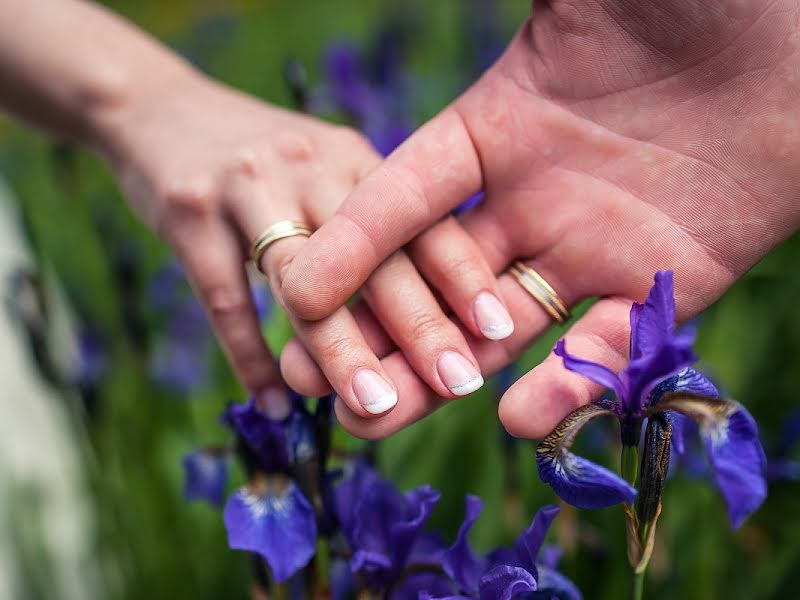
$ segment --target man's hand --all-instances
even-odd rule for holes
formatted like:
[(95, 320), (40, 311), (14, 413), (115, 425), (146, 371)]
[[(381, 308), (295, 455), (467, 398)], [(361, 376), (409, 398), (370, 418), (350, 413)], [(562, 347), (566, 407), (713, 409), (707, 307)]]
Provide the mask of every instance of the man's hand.
[[(536, 8), (500, 60), (469, 90), (428, 123), (358, 185), (332, 220), (312, 236), (281, 275), (281, 288), (288, 308), (301, 319), (322, 319), (344, 303), (387, 256), (406, 244), (420, 271), (448, 302), (465, 296), (464, 281), (471, 281), (467, 259), (478, 245), (495, 273), (502, 273), (513, 259), (526, 258), (570, 304), (591, 295), (602, 298), (568, 333), (569, 345), (579, 355), (618, 368), (627, 360), (627, 323), (630, 301), (644, 297), (654, 271), (667, 268), (675, 270), (678, 319), (688, 319), (718, 298), (731, 283), (800, 225), (800, 9), (797, 1), (579, 1), (556, 0)], [(550, 359), (529, 373), (506, 393), (499, 410), (505, 426), (517, 436), (541, 436), (578, 404), (588, 402), (598, 391)], [(401, 392), (398, 406), (384, 418), (367, 422), (339, 406), (340, 420), (357, 435), (379, 438), (429, 413), (439, 403), (365, 309), (358, 313), (363, 331)], [(513, 280), (502, 274), (499, 288), (517, 327), (513, 337), (493, 343), (467, 338), (485, 374), (508, 363), (550, 324), (547, 315)], [(310, 393), (328, 385), (297, 345), (291, 344), (281, 360), (288, 382)], [(463, 231), (451, 218), (437, 224), (453, 207), (481, 187), (486, 191), (486, 201), (462, 220)]]

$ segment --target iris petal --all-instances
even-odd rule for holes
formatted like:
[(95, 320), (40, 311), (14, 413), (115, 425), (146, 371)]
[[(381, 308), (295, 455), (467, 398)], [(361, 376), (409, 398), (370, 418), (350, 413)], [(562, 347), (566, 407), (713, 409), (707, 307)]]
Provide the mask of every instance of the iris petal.
[(508, 566), (498, 566), (482, 577), (479, 586), (479, 600), (509, 600), (519, 594), (537, 591), (537, 586), (535, 578), (525, 568)]
[(582, 594), (573, 582), (555, 569), (539, 564), (537, 582), (538, 590), (531, 600), (539, 596), (543, 599), (551, 600), (556, 597), (559, 600), (582, 600)]
[[(644, 305), (634, 304), (631, 311), (631, 361), (641, 356), (652, 353), (671, 335), (675, 325), (675, 307), (673, 291), (674, 287), (672, 271), (658, 271), (654, 277), (654, 284), (651, 289)], [(634, 311), (637, 317), (634, 320)]]
[(586, 360), (580, 359), (568, 353), (566, 349), (565, 341), (562, 339), (556, 343), (553, 353), (562, 358), (565, 368), (571, 371), (578, 373), (599, 384), (606, 388), (613, 389), (618, 398), (621, 402), (626, 394), (623, 384), (618, 376), (605, 366)]
[(664, 396), (658, 406), (658, 410), (673, 410), (694, 418), (699, 423), (701, 436), (713, 470), (716, 484), (724, 498), (733, 527), (738, 528), (747, 516), (757, 509), (766, 498), (766, 457), (758, 435), (757, 426), (753, 418), (745, 408), (736, 402), (706, 398), (690, 394), (672, 393)]
[(543, 507), (538, 510), (529, 526), (518, 538), (514, 545), (514, 549), (520, 562), (516, 565), (525, 568), (535, 576), (537, 565), (536, 561), (545, 537), (550, 526), (561, 509), (556, 505), (549, 505)]
[(404, 565), (421, 530), (441, 496), (440, 492), (433, 489), (428, 485), (424, 485), (406, 492), (403, 496), (406, 506), (406, 518), (397, 520), (392, 526), (390, 533), (390, 543), (396, 563)]
[(279, 475), (257, 479), (249, 485), (239, 489), (228, 500), (223, 515), (228, 535), (229, 546), (234, 549), (246, 550), (260, 554), (268, 564), (276, 581), (283, 582), (308, 563), (315, 552), (317, 530), (313, 508), (293, 482), (285, 477)]
[(600, 508), (623, 502), (631, 503), (636, 495), (636, 490), (620, 477), (605, 468), (573, 454), (569, 450), (576, 436), (582, 427), (595, 418), (608, 415), (617, 416), (607, 405), (595, 403), (581, 407), (566, 417), (537, 447), (536, 455), (539, 474), (543, 482), (551, 486), (558, 496), (568, 503), (581, 508)]
[(183, 459), (183, 464), (185, 476), (184, 494), (185, 500), (204, 500), (213, 505), (221, 506), (228, 480), (228, 458), (227, 453), (203, 449), (187, 454)]
[(463, 591), (473, 594), (477, 593), (480, 577), (485, 569), (485, 561), (478, 558), (472, 550), (467, 538), (473, 524), (480, 514), (483, 504), (480, 498), (468, 494), (465, 503), (465, 519), (461, 525), (455, 543), (443, 554), (442, 565), (445, 571)]

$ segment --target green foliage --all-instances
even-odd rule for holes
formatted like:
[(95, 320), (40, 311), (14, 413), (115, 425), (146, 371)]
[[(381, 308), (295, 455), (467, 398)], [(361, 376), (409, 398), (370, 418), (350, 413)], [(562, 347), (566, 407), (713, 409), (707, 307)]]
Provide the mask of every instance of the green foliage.
[[(75, 418), (74, 427), (84, 429), (92, 445), (86, 461), (99, 531), (95, 545), (111, 598), (202, 598), (243, 597), (251, 574), (248, 556), (228, 550), (220, 512), (203, 505), (182, 501), (181, 455), (200, 444), (227, 441), (217, 417), (225, 403), (242, 395), (217, 348), (210, 364), (215, 385), (187, 399), (173, 397), (150, 383), (147, 358), (125, 330), (123, 304), (109, 259), (130, 247), (137, 253), (136, 301), (143, 302), (149, 280), (169, 251), (130, 215), (108, 170), (85, 152), (60, 147), (15, 126), (0, 123), (0, 169), (20, 199), (37, 253), (57, 272), (78, 314), (97, 328), (109, 344), (110, 373), (103, 381), (96, 408)], [(292, 55), (308, 67), (312, 82), (318, 80), (323, 47), (334, 38), (367, 43), (379, 23), (393, 17), (414, 18), (417, 29), (412, 67), (420, 82), (416, 109), (421, 120), (432, 114), (460, 90), (459, 66), (465, 41), (461, 26), (467, 4), (453, 0), (445, 2), (314, 1), (257, 3), (165, 2), (107, 2), (196, 61), (213, 76), (272, 102), (289, 103), (280, 72), (282, 61)], [(680, 476), (667, 481), (658, 539), (646, 586), (648, 598), (723, 599), (787, 598), (800, 586), (800, 483), (775, 483), (764, 507), (737, 532), (730, 531), (722, 501), (704, 482)], [(479, 550), (511, 540), (538, 507), (556, 498), (537, 478), (532, 441), (509, 442), (496, 421), (497, 394), (489, 384), (473, 398), (454, 401), (434, 415), (379, 446), (381, 468), (403, 489), (428, 482), (444, 493), (431, 524), (454, 533), (462, 517), (464, 492), (477, 493), (486, 501), (485, 511), (472, 533)], [(701, 317), (698, 349), (705, 371), (721, 383), (726, 394), (746, 404), (761, 425), (766, 446), (773, 445), (783, 420), (798, 406), (797, 371), (800, 364), (800, 269), (800, 236), (795, 235), (754, 269)], [(575, 580), (588, 598), (623, 598), (629, 585), (622, 512), (619, 508), (590, 512), (566, 508), (555, 522), (556, 538), (565, 548), (563, 571)], [(523, 356), (516, 371), (520, 375), (544, 357), (562, 330), (554, 329)], [(40, 582), (47, 568), (34, 551), (39, 531), (26, 536), (27, 578)], [(269, 322), (266, 333), (276, 349), (288, 338), (289, 327), (280, 315)], [(503, 2), (509, 35), (527, 9), (527, 3)], [(32, 584), (31, 598), (58, 598), (57, 592)], [(360, 443), (337, 431), (337, 444), (358, 447)], [(619, 448), (607, 449), (606, 465), (618, 460)], [(602, 461), (597, 449), (585, 448), (580, 452)]]

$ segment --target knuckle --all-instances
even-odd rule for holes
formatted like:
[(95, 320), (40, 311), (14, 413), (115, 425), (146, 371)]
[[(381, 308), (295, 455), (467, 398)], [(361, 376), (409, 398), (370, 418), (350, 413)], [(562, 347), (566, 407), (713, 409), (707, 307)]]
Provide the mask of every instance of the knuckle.
[(321, 363), (332, 364), (345, 364), (350, 363), (357, 364), (356, 358), (355, 345), (352, 340), (345, 337), (337, 336), (323, 340), (319, 345), (316, 353)]
[(205, 298), (208, 311), (212, 319), (218, 322), (222, 322), (242, 316), (249, 310), (251, 301), (249, 297), (238, 291), (220, 287), (216, 287), (205, 290)]
[(461, 285), (478, 282), (481, 280), (481, 272), (478, 266), (478, 262), (475, 257), (462, 253), (453, 253), (444, 256), (441, 266), (443, 276), (446, 276), (448, 280), (457, 282)]
[(279, 133), (275, 139), (275, 148), (278, 156), (287, 161), (292, 162), (301, 162), (305, 163), (314, 162), (318, 156), (318, 149), (315, 143), (313, 136), (301, 131), (291, 131), (287, 130)]
[(435, 339), (446, 339), (450, 337), (439, 316), (427, 310), (422, 310), (413, 313), (407, 317), (405, 327), (408, 339), (417, 341), (434, 338)]
[(173, 222), (177, 220), (205, 218), (213, 211), (214, 196), (207, 182), (200, 178), (182, 178), (165, 185), (162, 194), (165, 204), (164, 222)]
[(248, 179), (263, 178), (267, 170), (267, 164), (264, 149), (253, 145), (246, 145), (236, 150), (232, 155), (229, 161), (227, 172), (232, 176), (242, 177)]

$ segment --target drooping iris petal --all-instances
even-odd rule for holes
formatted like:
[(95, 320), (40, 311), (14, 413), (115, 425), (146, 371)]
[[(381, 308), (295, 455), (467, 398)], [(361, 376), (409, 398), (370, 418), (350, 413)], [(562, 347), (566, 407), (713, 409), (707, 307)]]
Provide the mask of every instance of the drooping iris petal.
[(568, 415), (537, 447), (536, 457), (539, 474), (542, 481), (551, 486), (558, 496), (569, 504), (582, 508), (600, 508), (624, 502), (631, 503), (636, 495), (636, 490), (619, 476), (596, 464), (570, 452), (570, 448), (581, 428), (593, 419), (603, 416), (617, 416), (607, 405), (595, 403), (580, 408)]
[(736, 402), (713, 399), (682, 393), (665, 394), (655, 410), (673, 410), (694, 418), (699, 423), (701, 436), (713, 470), (715, 482), (725, 500), (733, 528), (739, 527), (746, 517), (758, 508), (766, 497), (766, 457), (758, 435), (757, 426), (753, 418), (745, 408)]
[(184, 496), (186, 500), (204, 500), (213, 505), (221, 505), (227, 484), (228, 476), (228, 454), (222, 451), (203, 449), (187, 454), (183, 459), (183, 465), (185, 477)]
[(533, 600), (540, 598), (543, 600), (551, 600), (555, 598), (559, 600), (582, 600), (582, 594), (575, 584), (569, 579), (553, 568), (539, 564), (537, 581), (538, 591), (529, 598)]
[(536, 591), (538, 585), (533, 575), (523, 568), (510, 566), (497, 566), (481, 578), (479, 585), (479, 600), (510, 600), (517, 595)]
[(586, 360), (581, 359), (569, 354), (566, 349), (565, 341), (562, 339), (556, 343), (553, 353), (562, 358), (565, 368), (571, 371), (578, 373), (599, 384), (614, 391), (621, 403), (623, 399), (626, 395), (626, 391), (622, 382), (618, 376), (605, 366)]
[(476, 594), (481, 574), (486, 570), (486, 561), (474, 554), (468, 540), (468, 533), (481, 512), (483, 504), (480, 498), (468, 494), (465, 500), (465, 518), (459, 529), (457, 537), (454, 543), (444, 554), (442, 560), (442, 565), (445, 571), (462, 590), (471, 594)]
[(309, 502), (291, 480), (281, 474), (259, 478), (236, 491), (228, 500), (223, 515), (228, 535), (229, 546), (234, 549), (246, 550), (260, 554), (268, 564), (276, 581), (283, 582), (308, 563), (315, 552), (317, 530), (314, 512)]

